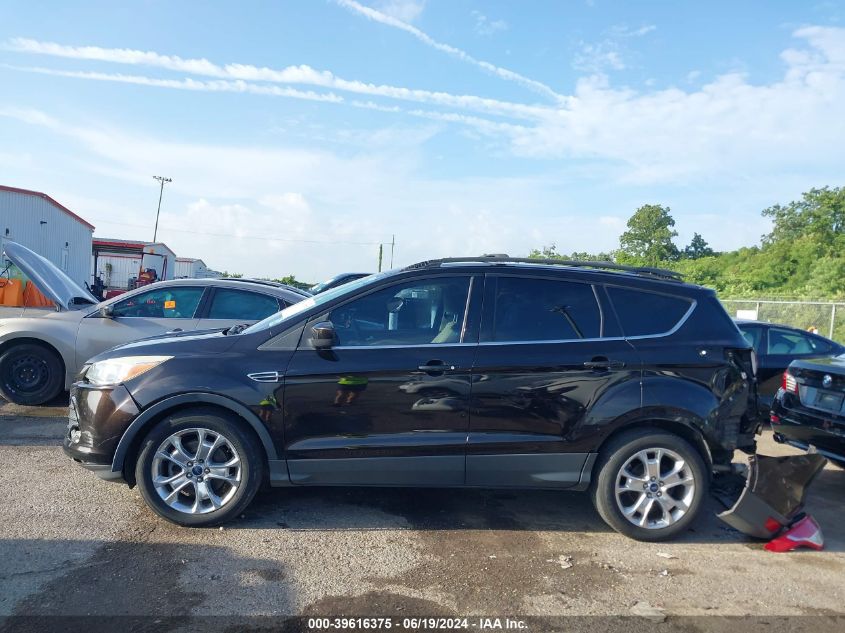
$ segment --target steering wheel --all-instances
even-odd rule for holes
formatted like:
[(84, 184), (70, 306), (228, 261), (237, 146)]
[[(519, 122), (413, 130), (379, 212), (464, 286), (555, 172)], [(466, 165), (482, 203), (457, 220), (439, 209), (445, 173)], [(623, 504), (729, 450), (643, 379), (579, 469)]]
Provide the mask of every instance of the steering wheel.
[(343, 323), (343, 329), (347, 330), (351, 335), (352, 341), (359, 343), (364, 342), (363, 334), (354, 317), (354, 311), (348, 310), (337, 315), (337, 317), (330, 315), (330, 320), (335, 323), (339, 321), (339, 322)]

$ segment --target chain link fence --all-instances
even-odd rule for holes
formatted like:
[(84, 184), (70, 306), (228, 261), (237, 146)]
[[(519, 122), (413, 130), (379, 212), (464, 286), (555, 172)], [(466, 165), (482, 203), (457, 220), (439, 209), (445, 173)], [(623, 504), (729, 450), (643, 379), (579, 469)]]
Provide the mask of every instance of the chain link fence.
[(841, 343), (845, 342), (845, 302), (823, 302), (745, 299), (719, 299), (732, 317), (754, 319), (774, 323), (779, 323), (806, 330), (813, 328), (820, 334)]

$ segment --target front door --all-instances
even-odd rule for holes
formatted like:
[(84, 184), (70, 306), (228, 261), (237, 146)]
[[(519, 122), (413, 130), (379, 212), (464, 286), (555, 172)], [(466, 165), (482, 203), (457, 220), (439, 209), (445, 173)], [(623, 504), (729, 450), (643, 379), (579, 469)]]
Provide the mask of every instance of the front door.
[(603, 401), (623, 412), (640, 406), (640, 359), (630, 344), (619, 336), (618, 326), (598, 288), (588, 283), (550, 278), (503, 275), (487, 276), (480, 344), (473, 369), (472, 410), (467, 459), (467, 481), (468, 485), (567, 488), (579, 483), (600, 429), (589, 415)]
[(440, 275), (387, 285), (340, 305), (316, 320), (330, 320), (337, 334), (336, 345), (325, 351), (311, 347), (308, 325), (285, 375), (284, 398), (286, 452), (291, 480), (298, 484), (454, 485), (463, 483), (469, 407), (471, 366), (478, 341), (471, 340), (467, 306), (473, 278), (469, 275)]
[(166, 286), (135, 293), (113, 304), (111, 318), (105, 318), (96, 312), (81, 320), (77, 336), (76, 358), (78, 368), (90, 358), (114, 346), (174, 331), (189, 331), (195, 329), (198, 321), (195, 315), (204, 291), (203, 287), (185, 286)]

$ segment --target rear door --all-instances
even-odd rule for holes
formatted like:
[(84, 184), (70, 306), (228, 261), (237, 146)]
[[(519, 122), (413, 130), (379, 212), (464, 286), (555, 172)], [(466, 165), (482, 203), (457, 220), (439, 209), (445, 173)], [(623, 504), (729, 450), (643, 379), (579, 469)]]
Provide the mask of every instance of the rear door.
[(251, 324), (261, 320), (283, 309), (287, 304), (273, 295), (255, 291), (218, 287), (211, 287), (210, 296), (201, 312), (197, 329), (203, 330), (224, 328), (239, 324)]
[(608, 310), (607, 302), (595, 285), (572, 279), (503, 274), (487, 276), (480, 343), (473, 369), (471, 415), (467, 460), (467, 484), (483, 486), (566, 487), (577, 485), (600, 430), (590, 413), (598, 401), (616, 387), (629, 383), (627, 399), (621, 395), (612, 405), (623, 411), (639, 407), (640, 360), (631, 345), (619, 336), (618, 326)]
[(195, 316), (206, 288), (199, 286), (176, 286), (170, 285), (134, 293), (112, 304), (112, 318), (105, 318), (96, 312), (82, 319), (78, 330), (76, 352), (77, 366), (81, 366), (86, 360), (114, 346), (174, 331), (190, 331), (196, 328), (198, 320)]

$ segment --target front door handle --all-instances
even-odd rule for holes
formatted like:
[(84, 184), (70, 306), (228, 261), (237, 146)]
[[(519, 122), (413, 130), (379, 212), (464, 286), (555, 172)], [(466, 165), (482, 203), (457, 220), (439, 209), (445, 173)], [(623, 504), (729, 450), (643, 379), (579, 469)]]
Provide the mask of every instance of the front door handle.
[(166, 332), (166, 334), (172, 334), (180, 332), (184, 331), (183, 330), (182, 328), (176, 328)]
[(625, 367), (625, 363), (619, 360), (603, 359), (597, 358), (583, 363), (584, 368), (597, 370), (616, 369), (621, 369)]
[(447, 371), (454, 371), (457, 367), (445, 363), (439, 360), (428, 361), (426, 364), (417, 366), (419, 370), (430, 374), (441, 374)]

